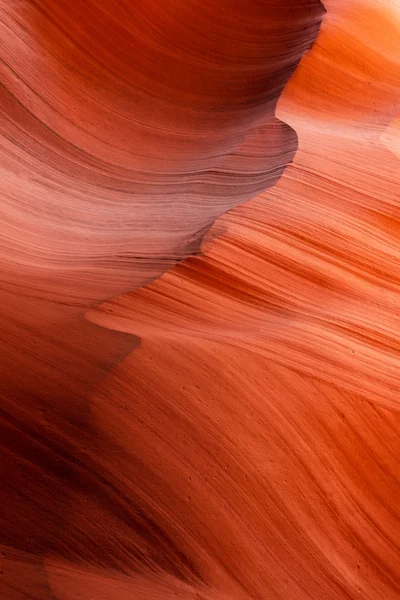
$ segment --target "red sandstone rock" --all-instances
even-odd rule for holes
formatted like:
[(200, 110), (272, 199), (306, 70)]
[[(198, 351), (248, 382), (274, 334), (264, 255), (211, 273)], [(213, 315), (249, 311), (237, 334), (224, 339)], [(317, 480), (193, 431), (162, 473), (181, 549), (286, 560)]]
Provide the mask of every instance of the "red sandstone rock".
[[(323, 14), (319, 1), (219, 2), (41, 2), (2, 2), (2, 151), (1, 313), (3, 483), (0, 496), (2, 545), (0, 590), (7, 600), (44, 599), (150, 600), (154, 598), (261, 599), (395, 600), (400, 594), (399, 549), (400, 435), (399, 400), (398, 159), (395, 150), (400, 62), (397, 40), (400, 20), (396, 2), (330, 0), (320, 36), (288, 84), (275, 115), (276, 102), (303, 53), (310, 48)], [(217, 217), (268, 188), (272, 188), (219, 220), (199, 255), (201, 238)], [(172, 267), (163, 277), (133, 293), (116, 296), (150, 282)], [(293, 164), (273, 188), (298, 145)], [(178, 259), (198, 253), (173, 268)]]

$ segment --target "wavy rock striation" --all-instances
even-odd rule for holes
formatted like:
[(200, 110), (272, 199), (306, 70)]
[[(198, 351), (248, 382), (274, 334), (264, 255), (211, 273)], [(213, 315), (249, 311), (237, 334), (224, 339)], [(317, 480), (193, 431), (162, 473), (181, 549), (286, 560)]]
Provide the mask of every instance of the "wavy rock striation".
[[(396, 152), (400, 59), (397, 42), (400, 20), (395, 0), (384, 5), (376, 0), (331, 0), (318, 40), (288, 83), (300, 60), (317, 36), (324, 9), (318, 0), (126, 2), (40, 0), (36, 2), (0, 2), (2, 33), (2, 175), (0, 186), (3, 227), (0, 251), (3, 362), (1, 440), (5, 467), (1, 493), (2, 571), (0, 586), (6, 598), (130, 600), (155, 598), (210, 599), (394, 599), (400, 597), (399, 549), (400, 423), (396, 409), (399, 397), (398, 158)], [(219, 220), (199, 251), (202, 238), (218, 216), (256, 196)]]

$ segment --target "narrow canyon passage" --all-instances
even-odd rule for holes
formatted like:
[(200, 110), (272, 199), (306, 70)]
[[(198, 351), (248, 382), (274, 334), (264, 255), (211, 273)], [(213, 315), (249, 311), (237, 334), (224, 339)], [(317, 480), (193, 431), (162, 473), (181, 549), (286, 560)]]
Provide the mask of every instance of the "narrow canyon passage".
[(4, 59), (2, 70), (1, 287), (1, 438), (2, 456), (0, 590), (6, 600), (40, 600), (261, 599), (394, 600), (400, 597), (400, 526), (399, 301), (398, 131), (400, 66), (400, 10), (395, 1), (349, 0), (317, 1), (219, 2), (108, 3), (41, 0), (37, 2), (0, 2)]

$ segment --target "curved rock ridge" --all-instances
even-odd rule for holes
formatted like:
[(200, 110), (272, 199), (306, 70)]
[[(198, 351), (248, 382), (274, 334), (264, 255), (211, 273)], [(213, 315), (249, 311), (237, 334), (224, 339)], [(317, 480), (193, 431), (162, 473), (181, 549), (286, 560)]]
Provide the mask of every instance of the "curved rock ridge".
[(293, 130), (273, 117), (277, 100), (299, 61), (316, 36), (323, 11), (319, 0), (251, 2), (239, 0), (233, 5), (198, 1), (119, 3), (41, 0), (33, 3), (2, 3), (4, 50), (2, 85), (4, 177), (2, 185), (7, 229), (2, 257), (4, 286), (17, 289), (22, 275), (32, 282), (29, 289), (19, 292), (70, 304), (91, 305), (144, 284), (188, 254), (217, 217), (275, 183), (295, 152), (297, 141)]
[[(275, 184), (298, 149), (295, 130), (275, 117), (276, 104), (287, 82), (318, 33), (324, 10), (320, 0), (236, 0), (232, 3), (191, 0), (140, 1), (0, 0), (1, 97), (0, 262), (1, 334), (1, 446), (2, 450), (0, 592), (7, 600), (96, 598), (227, 598), (252, 594), (258, 584), (249, 571), (249, 590), (222, 557), (223, 544), (214, 556), (203, 547), (208, 535), (195, 541), (194, 530), (182, 513), (164, 523), (160, 516), (175, 497), (173, 471), (164, 508), (156, 496), (164, 490), (160, 481), (151, 503), (140, 482), (156, 482), (146, 465), (147, 449), (137, 456), (125, 443), (125, 430), (112, 432), (119, 420), (110, 415), (110, 429), (104, 427), (100, 400), (109, 388), (107, 373), (139, 344), (137, 336), (96, 326), (88, 310), (111, 298), (151, 282), (183, 258), (198, 253), (203, 236), (218, 217)], [(119, 411), (120, 403), (109, 395), (111, 409)], [(184, 541), (186, 524), (192, 532), (189, 545)], [(126, 404), (128, 425), (133, 399)], [(165, 469), (175, 462), (166, 455)]]
[[(90, 401), (97, 428), (117, 440), (128, 456), (119, 469), (134, 488), (133, 496), (145, 499), (149, 511), (193, 561), (200, 576), (218, 593), (228, 592), (232, 598), (394, 600), (400, 596), (399, 543), (400, 440), (399, 393), (399, 165), (396, 146), (400, 91), (399, 13), (397, 2), (330, 0), (318, 40), (295, 73), (278, 104), (277, 116), (295, 128), (300, 144), (293, 163), (276, 186), (220, 219), (200, 256), (186, 260), (147, 287), (107, 303), (87, 315), (93, 322), (143, 336), (141, 346), (115, 370)], [(132, 465), (132, 457), (141, 457), (140, 466)]]
[(278, 114), (295, 129), (299, 137), (299, 150), (284, 177), (274, 188), (221, 218), (216, 227), (224, 233), (205, 246), (205, 256), (192, 258), (182, 263), (155, 282), (130, 295), (115, 299), (87, 316), (94, 322), (150, 338), (174, 339), (178, 336), (223, 342), (245, 348), (319, 379), (362, 393), (369, 399), (394, 408), (399, 406), (399, 339), (398, 214), (399, 164), (397, 154), (400, 66), (400, 54), (397, 43), (400, 30), (400, 16), (396, 2), (385, 6), (376, 1), (346, 2), (326, 2), (329, 11), (317, 42), (289, 84), (279, 106)]

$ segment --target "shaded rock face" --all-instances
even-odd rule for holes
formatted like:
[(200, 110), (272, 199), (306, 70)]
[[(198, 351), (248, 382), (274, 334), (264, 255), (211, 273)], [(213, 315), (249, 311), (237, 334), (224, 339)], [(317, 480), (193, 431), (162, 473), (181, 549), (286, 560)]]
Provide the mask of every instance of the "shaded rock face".
[(56, 0), (0, 1), (2, 68), (0, 162), (1, 433), (2, 453), (0, 591), (8, 600), (143, 599), (157, 598), (392, 599), (399, 597), (399, 418), (381, 406), (396, 407), (399, 395), (398, 293), (398, 167), (396, 123), (400, 58), (395, 42), (400, 23), (394, 2), (329, 0), (322, 33), (291, 79), (302, 57), (314, 44), (325, 10), (314, 0), (117, 2)]

